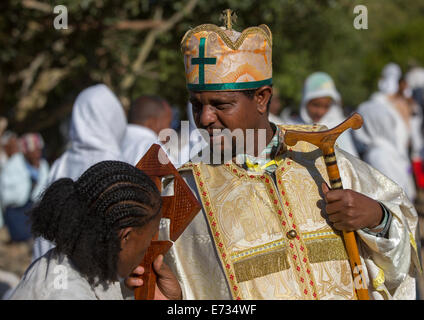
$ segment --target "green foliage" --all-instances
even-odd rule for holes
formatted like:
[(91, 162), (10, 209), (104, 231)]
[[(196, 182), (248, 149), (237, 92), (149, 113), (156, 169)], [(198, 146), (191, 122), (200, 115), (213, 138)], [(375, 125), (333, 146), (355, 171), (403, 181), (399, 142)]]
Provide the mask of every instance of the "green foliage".
[[(106, 82), (126, 103), (144, 93), (159, 94), (184, 110), (187, 100), (183, 61), (180, 49), (180, 40), (188, 29), (203, 23), (222, 24), (220, 17), (222, 10), (230, 8), (236, 11), (238, 18), (234, 26), (239, 31), (247, 27), (264, 23), (273, 31), (273, 73), (274, 85), (280, 93), (284, 105), (295, 109), (299, 104), (304, 80), (311, 73), (318, 70), (327, 72), (333, 77), (346, 105), (354, 108), (373, 92), (382, 67), (388, 62), (393, 61), (399, 63), (405, 71), (412, 62), (424, 65), (424, 3), (413, 0), (372, 0), (367, 1), (345, 0), (266, 0), (217, 0), (213, 1), (199, 0), (192, 12), (181, 19), (168, 31), (157, 35), (139, 73), (134, 74), (135, 79), (127, 89), (123, 84), (124, 78), (134, 72), (133, 65), (152, 29), (138, 30), (120, 30), (114, 26), (120, 21), (150, 20), (158, 8), (162, 8), (162, 19), (168, 19), (185, 6), (189, 0), (78, 0), (32, 1), (53, 7), (60, 4), (68, 8), (70, 30), (55, 30), (52, 23), (56, 15), (49, 11), (26, 7), (21, 0), (11, 0), (1, 4), (0, 29), (0, 112), (9, 118), (12, 128), (21, 132), (29, 130), (41, 130), (50, 135), (58, 134), (58, 123), (69, 115), (73, 101), (81, 89), (98, 82)], [(40, 93), (40, 102), (19, 119), (16, 106), (41, 80), (43, 71), (56, 70), (66, 70), (65, 75), (52, 88)], [(353, 25), (355, 17), (353, 10), (358, 3), (368, 7), (368, 30), (356, 30)], [(24, 73), (41, 55), (43, 63), (29, 73)]]

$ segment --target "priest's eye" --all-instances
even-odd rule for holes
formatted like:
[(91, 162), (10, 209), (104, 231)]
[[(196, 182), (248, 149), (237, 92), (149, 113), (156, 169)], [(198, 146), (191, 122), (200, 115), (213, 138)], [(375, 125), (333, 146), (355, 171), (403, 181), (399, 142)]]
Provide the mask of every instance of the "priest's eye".
[(215, 108), (219, 110), (223, 110), (228, 108), (232, 105), (226, 103), (222, 103), (222, 104), (215, 105)]

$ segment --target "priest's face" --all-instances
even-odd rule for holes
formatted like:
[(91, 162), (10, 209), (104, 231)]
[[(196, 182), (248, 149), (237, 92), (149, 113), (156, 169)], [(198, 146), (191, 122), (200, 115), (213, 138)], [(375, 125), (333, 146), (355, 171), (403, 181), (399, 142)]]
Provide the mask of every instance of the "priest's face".
[[(214, 91), (190, 92), (190, 101), (193, 107), (193, 114), (196, 124), (199, 129), (204, 129), (204, 137), (214, 151), (226, 152), (230, 148), (233, 157), (241, 150), (246, 150), (246, 129), (258, 129), (265, 128), (268, 121), (267, 105), (272, 93), (272, 88), (268, 86), (257, 89), (253, 96), (249, 96), (239, 91)], [(229, 136), (218, 132), (227, 129), (234, 135)]]

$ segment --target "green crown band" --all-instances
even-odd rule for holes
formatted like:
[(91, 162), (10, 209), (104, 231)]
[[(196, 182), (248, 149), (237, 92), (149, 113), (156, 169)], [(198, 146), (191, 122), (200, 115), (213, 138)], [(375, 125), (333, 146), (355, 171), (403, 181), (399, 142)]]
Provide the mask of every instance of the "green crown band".
[(188, 90), (193, 91), (220, 91), (241, 90), (245, 90), (256, 89), (262, 86), (268, 85), (272, 85), (272, 78), (265, 79), (265, 80), (249, 82), (231, 83), (208, 84), (187, 84)]

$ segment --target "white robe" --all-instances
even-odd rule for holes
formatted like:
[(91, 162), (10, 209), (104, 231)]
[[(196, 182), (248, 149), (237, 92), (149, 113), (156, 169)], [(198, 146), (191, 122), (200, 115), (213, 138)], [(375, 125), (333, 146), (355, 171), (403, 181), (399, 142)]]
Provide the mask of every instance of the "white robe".
[(16, 206), (14, 207), (24, 206), (28, 200), (37, 201), (39, 196), (43, 192), (47, 185), (49, 168), (47, 161), (43, 159), (40, 160), (40, 163), (38, 180), (33, 189), (32, 186), (30, 174), (26, 166), (26, 161), (22, 153), (16, 153), (8, 160), (0, 174), (0, 190), (1, 202), (3, 209), (9, 206)]
[(120, 283), (115, 281), (106, 288), (100, 285), (94, 287), (77, 271), (72, 263), (66, 255), (58, 254), (54, 248), (32, 263), (26, 271), (18, 285), (8, 298), (12, 300), (123, 300)]
[[(358, 111), (364, 119), (364, 123), (362, 128), (354, 132), (355, 138), (360, 144), (364, 154), (363, 156), (365, 161), (401, 186), (409, 198), (414, 201), (416, 193), (408, 151), (410, 139), (413, 137), (412, 144), (414, 150), (413, 154), (419, 154), (422, 147), (421, 136), (416, 134), (412, 135), (402, 118), (385, 94), (377, 93), (372, 96), (370, 100), (365, 102), (359, 106)], [(419, 116), (411, 120), (411, 127), (412, 131), (421, 125)]]
[[(344, 188), (354, 190), (382, 202), (394, 215), (387, 238), (373, 236), (361, 230), (356, 232), (360, 239), (361, 257), (371, 300), (394, 299), (415, 299), (415, 281), (413, 277), (415, 268), (421, 268), (418, 259), (416, 241), (418, 217), (415, 209), (398, 186), (359, 159), (335, 147), (336, 155)], [(214, 241), (207, 223), (207, 213), (202, 209), (173, 245), (165, 257), (166, 262), (176, 274), (181, 284), (184, 299), (211, 299), (216, 300), (231, 299), (231, 295)], [(181, 175), (196, 197), (200, 200), (200, 195), (191, 171), (185, 171)], [(162, 219), (160, 227), (160, 239), (169, 239), (169, 219)], [(173, 191), (173, 182), (170, 182), (163, 191), (163, 195), (170, 195)]]
[(152, 130), (144, 126), (133, 124), (128, 124), (127, 127), (125, 136), (122, 142), (122, 148), (123, 156), (125, 161), (132, 165), (136, 165), (139, 161), (145, 154), (154, 143), (158, 144), (158, 137), (156, 133)]
[(4, 213), (7, 206), (22, 207), (30, 200), (36, 202), (48, 184), (49, 165), (45, 159), (41, 159), (38, 174), (38, 179), (36, 184), (32, 188), (32, 183), (30, 174), (26, 164), (26, 161), (22, 153), (16, 153), (7, 160), (0, 174), (0, 201), (1, 207), (0, 214)]
[[(58, 159), (53, 164), (49, 174), (49, 182), (51, 183), (61, 178), (67, 177), (75, 180), (90, 167), (99, 162), (107, 160), (117, 160), (124, 161), (121, 149), (121, 142), (125, 135), (127, 123), (126, 117), (122, 106), (117, 98), (109, 88), (103, 84), (99, 84), (83, 90), (78, 96), (73, 108), (70, 132), (70, 137), (71, 141), (70, 148)], [(34, 242), (34, 246), (33, 261), (41, 256), (55, 246), (45, 239), (37, 238)]]

